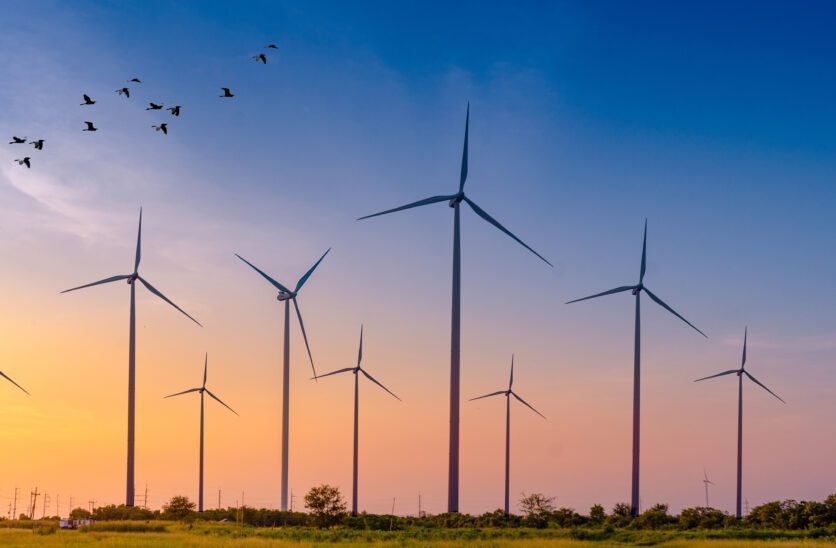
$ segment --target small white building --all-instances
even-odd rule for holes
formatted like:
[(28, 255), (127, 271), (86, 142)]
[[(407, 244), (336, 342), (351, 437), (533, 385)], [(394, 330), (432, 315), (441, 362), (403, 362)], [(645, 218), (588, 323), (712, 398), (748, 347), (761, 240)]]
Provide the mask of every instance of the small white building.
[(82, 526), (89, 525), (93, 523), (92, 519), (86, 518), (88, 519), (62, 519), (58, 522), (61, 529), (77, 529)]

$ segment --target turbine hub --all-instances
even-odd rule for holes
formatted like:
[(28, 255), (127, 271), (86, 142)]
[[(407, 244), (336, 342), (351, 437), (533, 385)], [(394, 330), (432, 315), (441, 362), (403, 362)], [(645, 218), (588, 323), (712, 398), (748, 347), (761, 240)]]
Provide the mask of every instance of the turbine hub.
[(138, 273), (134, 272), (126, 281), (126, 282), (128, 285), (132, 285), (136, 280), (138, 277)]
[(277, 300), (281, 302), (286, 301), (293, 298), (296, 295), (294, 294), (289, 293), (282, 291), (277, 295)]
[(633, 296), (634, 295), (637, 295), (643, 288), (643, 284), (639, 283), (632, 291)]
[(459, 204), (461, 203), (464, 198), (464, 193), (460, 192), (452, 198), (449, 202), (449, 207), (454, 208)]

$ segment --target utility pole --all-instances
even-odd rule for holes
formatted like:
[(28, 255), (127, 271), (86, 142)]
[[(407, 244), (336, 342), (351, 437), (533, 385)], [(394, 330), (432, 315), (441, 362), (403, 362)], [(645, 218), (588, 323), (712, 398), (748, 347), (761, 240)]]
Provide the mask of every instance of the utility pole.
[(219, 489), (218, 492), (218, 510), (222, 509), (221, 508), (221, 489)]
[(13, 507), (12, 514), (13, 519), (18, 519), (18, 517), (16, 513), (16, 508), (19, 489), (18, 487), (15, 487), (14, 498), (14, 503)]
[(294, 496), (292, 488), (291, 488), (290, 507), (290, 512), (293, 512), (293, 507), (295, 496)]
[(94, 500), (90, 500), (88, 501), (89, 505), (89, 510), (92, 515), (94, 508), (96, 501)]
[(42, 518), (40, 519), (44, 519), (46, 516), (46, 511), (48, 507), (50, 499), (48, 494), (44, 494), (43, 503)]
[(418, 516), (419, 518), (422, 517), (421, 495), (421, 494), (419, 491), (418, 498)]
[(57, 494), (56, 497), (56, 514), (60, 521), (60, 494)]
[(34, 516), (37, 500), (38, 495), (39, 497), (38, 488), (36, 487), (34, 492), (31, 493), (32, 497), (31, 507), (29, 511), (29, 515), (30, 519), (34, 520), (35, 518)]
[(392, 510), (390, 520), (390, 525), (389, 529), (391, 532), (393, 525), (394, 516), (395, 506), (395, 499), (393, 496)]
[[(70, 496), (69, 503), (69, 512), (70, 514), (72, 512), (73, 508), (73, 501), (72, 496)], [(69, 513), (68, 515), (69, 518)]]

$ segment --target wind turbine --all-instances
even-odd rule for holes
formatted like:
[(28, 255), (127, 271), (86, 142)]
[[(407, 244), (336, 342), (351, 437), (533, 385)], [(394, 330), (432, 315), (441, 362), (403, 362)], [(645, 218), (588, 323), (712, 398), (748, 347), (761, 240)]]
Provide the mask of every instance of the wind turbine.
[(641, 355), (640, 304), (641, 293), (645, 291), (650, 299), (677, 317), (702, 335), (707, 338), (707, 335), (697, 328), (650, 291), (643, 283), (646, 271), (647, 220), (645, 220), (640, 275), (638, 285), (623, 286), (583, 298), (570, 301), (566, 304), (574, 303), (607, 295), (629, 291), (635, 296), (635, 323), (634, 356), (633, 405), (633, 432), (631, 509), (631, 513), (634, 517), (638, 515), (640, 506), (639, 484), (640, 456), (640, 359)]
[(742, 383), (744, 375), (783, 403), (787, 403), (750, 374), (745, 368), (747, 355), (747, 346), (748, 328), (745, 328), (744, 335), (744, 341), (741, 365), (740, 369), (730, 370), (706, 377), (695, 380), (697, 382), (717, 377), (733, 374), (738, 376), (739, 391), (738, 420), (737, 482), (736, 516), (739, 520), (742, 516), (741, 508), (742, 500), (742, 452), (743, 448), (742, 439), (742, 422), (743, 402)]
[(498, 391), (474, 398), (469, 401), (472, 401), (499, 395), (504, 395), (506, 398), (506, 436), (505, 459), (505, 488), (504, 511), (506, 516), (509, 516), (510, 488), (510, 401), (510, 397), (513, 396), (519, 401), (544, 419), (547, 418), (524, 400), (512, 390), (513, 382), (514, 358), (512, 354), (510, 375), (508, 389)]
[(706, 508), (711, 508), (709, 502), (709, 490), (708, 486), (711, 485), (715, 485), (710, 481), (707, 476), (707, 472), (704, 468), (704, 480), (702, 480), (704, 484), (705, 488), (706, 506)]
[(137, 280), (151, 292), (179, 311), (198, 325), (202, 327), (200, 323), (170, 300), (147, 281), (139, 275), (138, 270), (141, 257), (141, 241), (142, 209), (140, 208), (139, 224), (134, 269), (132, 274), (115, 276), (60, 292), (65, 293), (76, 290), (122, 280), (126, 280), (131, 289), (130, 298), (129, 343), (128, 413), (128, 439), (127, 462), (126, 500), (126, 506), (134, 506), (134, 488), (135, 421), (135, 289)]
[(359, 402), (359, 377), (358, 372), (363, 374), (366, 378), (376, 384), (392, 396), (400, 401), (400, 398), (393, 393), (373, 377), (361, 366), (363, 345), (363, 328), (361, 324), (360, 342), (359, 346), (357, 367), (339, 369), (319, 376), (321, 378), (342, 373), (350, 372), (354, 374), (354, 429), (353, 452), (353, 480), (352, 503), (352, 515), (356, 516), (358, 512), (358, 428)]
[(28, 395), (32, 395), (30, 393), (4, 373), (0, 370), (0, 377), (2, 377)]
[(199, 462), (199, 494), (198, 511), (202, 513), (203, 509), (204, 449), (204, 393), (207, 394), (236, 415), (239, 414), (216, 396), (206, 387), (208, 362), (208, 352), (205, 357), (203, 383), (200, 388), (193, 388), (167, 396), (163, 399), (194, 392), (199, 392), (200, 396), (200, 439)]
[(287, 512), (288, 496), (289, 412), (290, 343), (289, 326), (290, 322), (289, 309), (289, 303), (293, 302), (315, 379), (316, 375), (314, 364), (297, 298), (298, 293), (326, 255), (330, 252), (330, 247), (319, 259), (298, 281), (293, 292), (236, 253), (238, 258), (256, 271), (279, 291), (277, 298), (278, 302), (284, 302), (284, 338), (283, 361), (283, 390), (282, 413), (282, 458), (281, 481), (281, 510)]
[(458, 512), (459, 476), (459, 431), (460, 383), (460, 322), (461, 276), (460, 211), (460, 205), (463, 201), (480, 217), (513, 239), (549, 265), (553, 265), (512, 233), (466, 196), (463, 190), (468, 172), (469, 103), (468, 102), (459, 188), (457, 194), (436, 196), (363, 217), (358, 220), (374, 217), (426, 205), (447, 201), (450, 208), (454, 210), (453, 252), (451, 342), (450, 430), (449, 435), (448, 494), (448, 512)]

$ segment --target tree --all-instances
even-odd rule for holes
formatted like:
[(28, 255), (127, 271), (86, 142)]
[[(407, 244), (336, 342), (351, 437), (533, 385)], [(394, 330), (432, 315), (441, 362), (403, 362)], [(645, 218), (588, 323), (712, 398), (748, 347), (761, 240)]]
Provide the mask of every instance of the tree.
[(166, 517), (177, 519), (183, 519), (196, 509), (196, 504), (187, 497), (178, 495), (173, 497), (168, 503), (163, 506), (162, 510)]
[(540, 493), (533, 493), (529, 495), (523, 493), (519, 503), (520, 508), (528, 525), (540, 528), (547, 527), (549, 515), (554, 511), (554, 497), (549, 497)]
[(615, 527), (623, 527), (629, 524), (632, 520), (630, 504), (622, 503), (616, 503), (613, 508), (610, 515), (606, 517), (606, 523)]
[(594, 523), (599, 524), (603, 523), (606, 517), (606, 513), (604, 507), (599, 504), (595, 504), (590, 508), (589, 515), (590, 521)]
[(313, 488), (305, 495), (305, 506), (309, 511), (314, 522), (319, 527), (324, 528), (338, 523), (346, 512), (346, 504), (341, 495), (339, 488), (325, 484)]
[(72, 510), (69, 515), (69, 518), (77, 520), (80, 519), (87, 519), (91, 518), (92, 514), (87, 510), (79, 507)]

